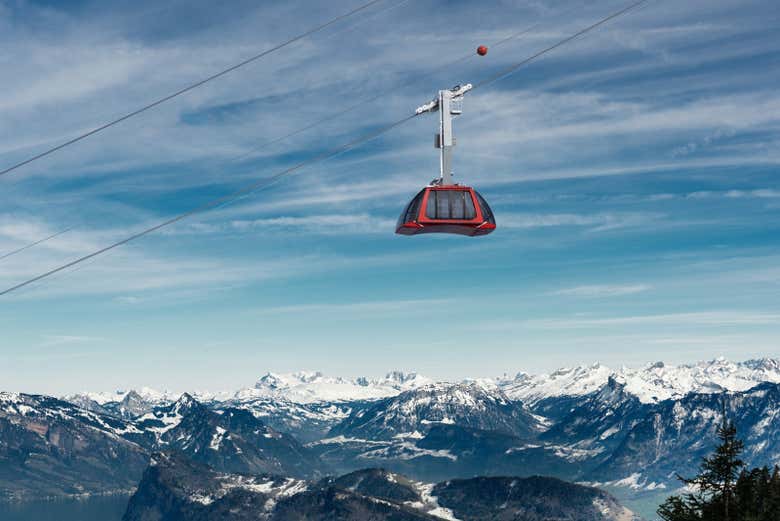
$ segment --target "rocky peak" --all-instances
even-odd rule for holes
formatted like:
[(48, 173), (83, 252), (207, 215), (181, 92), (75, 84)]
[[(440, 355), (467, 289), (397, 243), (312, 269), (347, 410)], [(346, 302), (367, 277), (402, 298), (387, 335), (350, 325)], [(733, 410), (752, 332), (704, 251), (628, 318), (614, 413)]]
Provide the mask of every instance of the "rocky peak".
[(206, 408), (192, 396), (188, 393), (183, 393), (180, 397), (170, 408), (172, 413), (178, 415), (185, 416), (194, 412), (205, 409)]
[(486, 430), (495, 430), (525, 437), (540, 430), (539, 421), (521, 403), (511, 401), (497, 386), (475, 381), (452, 384), (431, 384), (403, 392), (396, 396), (353, 410), (349, 417), (332, 429), (331, 434), (368, 438), (382, 439), (405, 433), (423, 432), (436, 423), (455, 424)]

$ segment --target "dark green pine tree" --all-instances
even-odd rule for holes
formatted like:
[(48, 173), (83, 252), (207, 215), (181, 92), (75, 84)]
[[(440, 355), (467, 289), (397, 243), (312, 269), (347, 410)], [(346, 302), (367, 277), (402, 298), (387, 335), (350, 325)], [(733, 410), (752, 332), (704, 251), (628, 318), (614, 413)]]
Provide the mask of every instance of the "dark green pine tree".
[(768, 496), (766, 500), (766, 510), (761, 521), (775, 521), (780, 520), (780, 467), (775, 466), (774, 471), (770, 479), (768, 490)]
[(738, 513), (737, 518), (746, 521), (761, 521), (756, 515), (760, 508), (756, 501), (760, 484), (757, 478), (756, 469), (751, 471), (742, 470), (736, 484), (735, 494), (738, 499)]
[(721, 443), (717, 447), (713, 455), (705, 458), (700, 467), (700, 474), (692, 479), (683, 481), (709, 499), (707, 510), (711, 513), (711, 521), (732, 521), (735, 517), (736, 506), (735, 497), (736, 482), (745, 463), (739, 458), (744, 448), (743, 442), (737, 438), (737, 430), (733, 423), (728, 421), (724, 418), (723, 424), (718, 429), (718, 437)]
[(769, 508), (770, 497), (771, 475), (770, 469), (766, 466), (762, 468), (751, 471), (754, 475), (754, 488), (753, 492), (755, 505), (750, 518), (747, 518), (747, 521), (751, 521), (754, 519), (757, 521), (764, 521), (767, 512)]
[(739, 505), (736, 499), (737, 482), (744, 464), (740, 457), (744, 447), (742, 441), (738, 439), (735, 425), (726, 419), (724, 406), (723, 422), (716, 432), (720, 442), (712, 455), (703, 459), (698, 476), (691, 479), (679, 478), (695, 492), (679, 496), (671, 496), (660, 506), (657, 512), (664, 521), (736, 521), (740, 519)]
[(739, 521), (778, 521), (777, 517), (772, 517), (772, 508), (771, 473), (767, 466), (760, 468), (755, 468), (749, 471), (743, 470), (737, 482), (735, 493), (737, 508), (734, 518)]
[(666, 521), (702, 521), (702, 509), (697, 497), (692, 494), (681, 496), (675, 495), (670, 497), (658, 508), (657, 513), (660, 518)]

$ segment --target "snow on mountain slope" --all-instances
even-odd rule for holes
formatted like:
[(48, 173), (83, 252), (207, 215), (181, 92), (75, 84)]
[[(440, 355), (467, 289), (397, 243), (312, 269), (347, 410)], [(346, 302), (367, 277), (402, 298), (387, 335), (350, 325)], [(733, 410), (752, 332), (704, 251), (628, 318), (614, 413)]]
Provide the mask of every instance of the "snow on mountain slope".
[(522, 405), (512, 401), (491, 382), (471, 381), (455, 384), (433, 384), (404, 392), (394, 397), (372, 403), (368, 407), (354, 409), (350, 416), (331, 430), (331, 436), (343, 435), (349, 438), (386, 439), (423, 431), (432, 424), (457, 424), (478, 429), (502, 432), (523, 437), (531, 437), (542, 429), (539, 419)]
[(639, 521), (637, 517), (607, 492), (546, 477), (484, 477), (450, 480), (437, 484), (413, 480), (401, 474), (375, 468), (361, 469), (340, 477), (330, 477), (314, 482), (270, 475), (250, 476), (222, 473), (174, 453), (157, 453), (146, 471), (122, 518), (126, 521), (147, 521), (153, 519), (168, 519), (284, 521), (305, 519), (311, 521), (480, 521), (550, 520)]
[(563, 396), (580, 396), (588, 394), (597, 390), (606, 383), (613, 371), (607, 367), (597, 363), (589, 366), (580, 366), (572, 368), (563, 368), (549, 374), (535, 375), (530, 375), (524, 372), (518, 373), (514, 380), (499, 380), (498, 384), (507, 395), (514, 399), (518, 399), (530, 404), (535, 403), (544, 398)]
[[(594, 392), (607, 383), (610, 377), (623, 384), (627, 392), (639, 398), (642, 403), (655, 403), (671, 398), (679, 398), (691, 392), (714, 393), (725, 391), (745, 391), (762, 382), (780, 383), (780, 360), (768, 358), (738, 362), (718, 358), (713, 360), (684, 365), (668, 365), (661, 362), (649, 364), (639, 368), (623, 368), (614, 370), (599, 363), (560, 369), (548, 374), (531, 375), (521, 371), (513, 378), (486, 379), (481, 381), (498, 387), (513, 400), (521, 400), (531, 407), (547, 398), (580, 397)], [(260, 400), (302, 404), (319, 404), (374, 400), (396, 396), (403, 392), (420, 388), (435, 381), (414, 373), (392, 372), (381, 378), (349, 378), (326, 376), (319, 372), (303, 371), (289, 374), (268, 373), (260, 378), (253, 387), (242, 389), (234, 393), (224, 392), (217, 393), (195, 392), (189, 393), (202, 403), (230, 402), (237, 404), (254, 402)], [(130, 391), (118, 391), (113, 393), (81, 393), (64, 399), (85, 408), (101, 412), (106, 408), (110, 412), (127, 397)], [(145, 387), (135, 393), (150, 405), (160, 405), (174, 402), (179, 394), (168, 391), (160, 392)]]
[(346, 418), (351, 412), (353, 402), (316, 402), (304, 404), (291, 402), (286, 400), (277, 400), (269, 398), (253, 398), (249, 399), (232, 399), (221, 403), (221, 406), (226, 406), (248, 410), (257, 418), (277, 430), (294, 434), (296, 438), (305, 443), (323, 438), (331, 427)]
[(298, 372), (290, 374), (282, 374), (268, 373), (259, 379), (254, 388), (246, 389), (237, 392), (235, 398), (241, 400), (256, 398), (270, 398), (301, 403), (349, 401), (356, 400), (372, 400), (396, 395), (406, 390), (417, 388), (430, 382), (430, 380), (414, 373), (407, 374), (398, 371), (389, 373), (383, 379), (368, 379), (363, 377), (352, 379), (325, 376), (319, 372)]
[(143, 434), (134, 425), (118, 417), (100, 415), (55, 398), (46, 396), (0, 392), (0, 501), (53, 497), (77, 493), (113, 493), (130, 489), (136, 484), (147, 461), (146, 449), (141, 445)]
[[(725, 397), (720, 394), (690, 394), (678, 400), (671, 400), (647, 406), (645, 414), (635, 416), (623, 431), (623, 439), (602, 463), (587, 475), (588, 480), (614, 486), (651, 490), (663, 484), (670, 487), (676, 485), (675, 475), (694, 475), (698, 469), (701, 459), (717, 445), (717, 430), (722, 424), (724, 407), (728, 419), (733, 422), (745, 447), (742, 458), (749, 467), (780, 464), (780, 431), (777, 427), (780, 419), (780, 384), (764, 383), (745, 391), (733, 393)], [(613, 416), (620, 416), (622, 412), (618, 411)], [(599, 417), (597, 412), (589, 416)]]
[(658, 362), (636, 369), (624, 367), (615, 371), (599, 364), (562, 369), (546, 375), (532, 376), (521, 372), (512, 380), (507, 379), (499, 380), (498, 384), (509, 397), (532, 405), (544, 399), (565, 396), (581, 396), (591, 393), (606, 383), (611, 376), (624, 385), (627, 392), (637, 397), (644, 403), (655, 403), (672, 398), (680, 398), (691, 392), (704, 393), (717, 393), (725, 391), (745, 391), (762, 382), (780, 383), (780, 359), (763, 359), (733, 362), (720, 357), (714, 360), (675, 366)]
[(64, 397), (65, 400), (70, 401), (75, 404), (77, 400), (88, 399), (101, 406), (111, 402), (122, 402), (130, 392), (134, 392), (147, 402), (151, 403), (170, 402), (174, 401), (179, 397), (180, 393), (174, 393), (170, 391), (159, 391), (146, 387), (141, 387), (140, 389), (134, 390), (118, 390), (111, 392), (84, 392)]
[(674, 398), (679, 398), (691, 392), (704, 393), (719, 393), (725, 391), (745, 391), (763, 382), (780, 383), (780, 360), (769, 359), (751, 360), (735, 363), (721, 357), (714, 360), (688, 365), (670, 366), (660, 362), (650, 365), (638, 370), (624, 369), (617, 374), (626, 382), (626, 390), (640, 398), (643, 402), (648, 403)]

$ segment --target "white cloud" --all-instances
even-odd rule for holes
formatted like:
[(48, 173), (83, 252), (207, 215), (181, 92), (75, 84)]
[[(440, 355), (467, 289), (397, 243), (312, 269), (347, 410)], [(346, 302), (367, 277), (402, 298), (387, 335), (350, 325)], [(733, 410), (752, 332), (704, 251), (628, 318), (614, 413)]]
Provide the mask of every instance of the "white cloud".
[(754, 198), (763, 199), (769, 199), (780, 198), (780, 190), (766, 188), (766, 189), (739, 190), (717, 191), (699, 191), (686, 194), (685, 197), (691, 199), (729, 198), (734, 199)]
[[(31, 285), (3, 298), (45, 298), (82, 295), (109, 295), (118, 304), (136, 304), (160, 295), (167, 295), (172, 299), (248, 286), (263, 281), (309, 276), (322, 273), (371, 269), (386, 266), (396, 266), (409, 260), (406, 251), (398, 253), (343, 255), (337, 253), (261, 252), (256, 256), (242, 252), (224, 253), (211, 255), (182, 253), (162, 254), (140, 244), (123, 246)], [(0, 288), (5, 289), (46, 271), (62, 262), (73, 260), (73, 254), (83, 255), (105, 245), (100, 238), (126, 235), (127, 231), (108, 230), (94, 233), (82, 232), (78, 243), (70, 244), (67, 248), (53, 247), (46, 243), (21, 255), (6, 259), (0, 272)], [(446, 249), (452, 254), (469, 254), (481, 246), (471, 243)], [(416, 254), (416, 262), (429, 262), (440, 257), (440, 250), (431, 250)], [(391, 237), (392, 228), (385, 232)], [(76, 251), (77, 244), (84, 247)]]
[(321, 313), (336, 314), (352, 314), (356, 313), (373, 315), (377, 314), (401, 312), (413, 314), (419, 314), (423, 309), (427, 315), (439, 309), (447, 311), (446, 307), (455, 302), (450, 299), (411, 299), (403, 300), (367, 301), (362, 302), (342, 303), (309, 304), (273, 307), (260, 309), (255, 312), (262, 314), (317, 314)]
[(501, 213), (499, 217), (499, 226), (514, 229), (524, 229), (573, 226), (582, 227), (591, 227), (591, 231), (598, 232), (627, 227), (647, 225), (658, 221), (663, 218), (663, 214), (651, 213), (635, 213), (613, 213), (591, 214), (529, 214)]
[(42, 335), (42, 341), (39, 345), (42, 347), (52, 347), (66, 345), (91, 343), (105, 341), (106, 339), (102, 337), (89, 336), (83, 335), (58, 335), (48, 334), (46, 335)]
[(249, 220), (235, 220), (230, 222), (230, 226), (241, 231), (253, 230), (273, 232), (281, 228), (288, 229), (293, 228), (305, 233), (335, 234), (354, 233), (393, 233), (395, 221), (380, 219), (367, 214), (352, 215), (348, 214), (337, 214), (325, 215), (311, 215), (303, 217), (294, 217), (286, 216)]
[(763, 325), (776, 326), (780, 323), (780, 314), (767, 312), (725, 311), (709, 311), (665, 314), (604, 317), (575, 317), (540, 319), (521, 322), (520, 325), (533, 328), (548, 329), (580, 329), (621, 326), (646, 326), (650, 325), (671, 326), (753, 326)]
[[(488, 33), (460, 15), (473, 7), (465, 6), (443, 18), (441, 27), (458, 27), (458, 31), (419, 30), (430, 22), (398, 11), (403, 39), (375, 30), (387, 23), (383, 15), (364, 25), (366, 39), (361, 46), (345, 48), (339, 35), (302, 42), (277, 59), (267, 59), (77, 146), (72, 153), (58, 154), (24, 173), (39, 182), (18, 186), (20, 204), (43, 200), (77, 209), (77, 214), (115, 214), (114, 199), (130, 200), (125, 211), (144, 221), (141, 225), (91, 231), (77, 230), (37, 250), (53, 256), (25, 256), (25, 264), (9, 264), (2, 277), (28, 275), (64, 257), (93, 250), (157, 218), (149, 203), (133, 201), (131, 195), (154, 193), (159, 215), (168, 212), (166, 197), (179, 206), (177, 191), (196, 186), (221, 194), (220, 184), (230, 185), (277, 170), (275, 163), (252, 169), (220, 164), (225, 159), (380, 91), (393, 92), (388, 97), (259, 154), (263, 160), (285, 162), (277, 154), (337, 144), (353, 136), (353, 130), (398, 118), (433, 95), (434, 80), (412, 83), (445, 50), (454, 53), (467, 40), (500, 37), (517, 30), (517, 20), (531, 21), (548, 6), (504, 6), (516, 16), (497, 21)], [(746, 129), (773, 132), (778, 125), (780, 96), (766, 83), (745, 89), (720, 89), (711, 75), (664, 79), (664, 67), (708, 63), (755, 51), (756, 42), (712, 43), (712, 34), (745, 34), (766, 22), (752, 17), (742, 26), (714, 17), (704, 19), (690, 6), (653, 6), (543, 58), (544, 77), (531, 76), (518, 89), (505, 82), (468, 97), (465, 117), (458, 121), (457, 171), (465, 180), (485, 187), (567, 178), (664, 173), (682, 169), (780, 163), (774, 151), (759, 153), (718, 149), (718, 137), (728, 138)], [(257, 22), (271, 14), (288, 21), (296, 6), (264, 6), (205, 32), (156, 40), (128, 37), (142, 27), (121, 27), (123, 21), (55, 19), (60, 30), (46, 39), (36, 38), (22, 25), (10, 25), (2, 37), (8, 45), (9, 96), (0, 101), (0, 135), (9, 148), (32, 147), (91, 127), (107, 115), (125, 111), (263, 48), (277, 35), (256, 33)], [(436, 173), (424, 170), (436, 160), (429, 141), (436, 122), (429, 120), (389, 134), (381, 153), (355, 154), (302, 173), (306, 183), (286, 179), (282, 189), (266, 192), (256, 201), (220, 211), (188, 223), (189, 229), (201, 233), (282, 227), (295, 233), (321, 234), (340, 226), (352, 233), (382, 233), (392, 228), (392, 220), (375, 214), (377, 207), (399, 206)], [(117, 290), (136, 291), (242, 280), (251, 262), (189, 256), (183, 251), (168, 255), (136, 254), (111, 258), (114, 268), (89, 268), (93, 274), (122, 280)], [(594, 232), (683, 221), (662, 213), (599, 211), (590, 214), (558, 207), (547, 212), (500, 212), (499, 226), (508, 230), (575, 226)], [(595, 6), (547, 21), (524, 39), (491, 50), (490, 61), (464, 61), (461, 69), (434, 77), (439, 84), (461, 76), (479, 78), (486, 67), (502, 67), (569, 33), (602, 8)], [(56, 226), (15, 216), (0, 223), (1, 246), (17, 246), (56, 231)], [(70, 189), (40, 181), (46, 177), (98, 177), (102, 182)], [(719, 152), (707, 157), (675, 157), (672, 150), (687, 143), (700, 143)], [(727, 190), (724, 197), (777, 197), (775, 187), (762, 190)], [(348, 205), (349, 213), (333, 214), (318, 207)], [(51, 103), (57, 105), (56, 117), (29, 118), (31, 113), (46, 114)], [(555, 64), (574, 60), (591, 66), (573, 69)], [(625, 49), (638, 50), (644, 55), (623, 60)], [(710, 12), (719, 13), (732, 8), (720, 2)], [(301, 215), (277, 214), (292, 209), (301, 209)], [(205, 171), (193, 174), (192, 160)], [(82, 23), (93, 23), (86, 38)], [(182, 266), (180, 272), (162, 266), (166, 264)], [(653, 150), (652, 158), (640, 156), (643, 150)], [(149, 168), (142, 172), (124, 172), (142, 166)], [(648, 90), (645, 77), (656, 78)], [(193, 123), (200, 116), (209, 124)]]
[(613, 297), (634, 294), (649, 291), (653, 286), (646, 284), (634, 284), (630, 285), (584, 285), (561, 289), (550, 293), (550, 295), (555, 295), (581, 297), (595, 298), (602, 297)]

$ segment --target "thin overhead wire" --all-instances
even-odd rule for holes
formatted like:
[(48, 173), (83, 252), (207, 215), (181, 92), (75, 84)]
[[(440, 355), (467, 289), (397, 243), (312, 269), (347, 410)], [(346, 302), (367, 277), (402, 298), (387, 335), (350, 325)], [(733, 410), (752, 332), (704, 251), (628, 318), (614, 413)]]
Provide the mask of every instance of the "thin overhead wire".
[[(262, 143), (258, 146), (227, 161), (237, 162), (272, 145), (311, 129), (348, 113), (358, 108), (366, 105), (386, 95), (398, 87), (392, 87), (375, 94), (356, 103), (288, 133), (272, 140)], [(401, 85), (408, 85), (417, 83), (421, 80), (432, 76), (438, 72), (474, 57), (476, 53), (470, 52), (442, 65), (436, 67), (425, 73), (414, 78), (408, 78)], [(540, 25), (543, 21), (538, 21), (522, 30), (520, 30), (489, 45), (494, 48), (525, 35)], [(221, 204), (217, 208), (227, 206), (251, 194), (247, 193), (238, 198)], [(564, 15), (574, 11), (581, 5), (556, 14)], [(397, 5), (386, 9), (399, 6), (407, 1), (404, 0)]]
[(239, 198), (247, 194), (267, 187), (284, 176), (301, 169), (306, 166), (338, 155), (365, 142), (384, 134), (408, 121), (417, 115), (412, 114), (407, 117), (385, 126), (378, 130), (362, 136), (338, 147), (283, 170), (269, 177), (264, 178), (231, 193), (209, 201), (193, 209), (169, 219), (96, 251), (67, 263), (0, 292), (0, 296), (4, 295), (71, 267), (102, 254), (196, 214), (201, 213)]
[[(279, 142), (298, 134), (356, 108), (361, 105), (353, 105), (348, 110), (333, 114), (326, 118), (309, 125), (268, 142), (262, 144), (258, 147), (231, 159), (229, 161), (234, 162), (238, 161), (249, 155), (275, 143)], [(350, 25), (341, 29), (337, 32), (328, 36), (352, 30), (388, 12), (403, 6), (412, 0), (400, 0), (395, 3), (383, 7), (369, 14)], [(17, 251), (11, 252), (5, 256), (0, 256), (0, 260), (4, 259), (29, 248), (39, 245), (57, 237), (60, 234), (56, 234), (26, 246)], [(72, 228), (65, 231), (71, 230)]]
[[(354, 110), (364, 106), (384, 96), (393, 91), (394, 87), (379, 92), (345, 108), (327, 115), (313, 122), (274, 139), (264, 142), (257, 146), (228, 160), (230, 162), (237, 162), (270, 146), (295, 136), (320, 125), (340, 117)], [(408, 78), (399, 84), (404, 85), (414, 84), (437, 73), (460, 63), (474, 58), (475, 52), (470, 52), (454, 59), (442, 65), (437, 66), (421, 75)], [(490, 49), (494, 49), (513, 40), (521, 38), (541, 25), (544, 20), (540, 20), (525, 28), (489, 44)], [(346, 31), (353, 29), (369, 20), (405, 4), (411, 0), (400, 0), (399, 2), (392, 4), (374, 12), (344, 29)], [(554, 14), (553, 16), (564, 16), (581, 8), (582, 4), (573, 7)], [(40, 244), (57, 236), (55, 235), (25, 247), (24, 249)], [(0, 257), (1, 260), (6, 257)]]
[[(398, 87), (391, 87), (336, 112), (329, 114), (322, 118), (279, 137), (263, 143), (229, 160), (231, 162), (237, 162), (272, 145), (283, 141), (327, 122), (338, 118), (358, 108), (366, 105), (394, 91)], [(421, 80), (428, 78), (441, 71), (468, 60), (474, 58), (475, 52), (470, 52), (444, 64), (438, 66), (421, 75), (407, 78), (401, 85), (408, 85), (417, 83)], [(542, 24), (543, 19), (521, 30), (489, 44), (490, 48), (495, 48), (526, 35)], [(555, 16), (563, 16), (573, 12), (582, 7), (582, 5), (578, 5), (555, 14)], [(385, 9), (386, 10), (405, 4), (405, 0), (398, 4)], [(236, 202), (238, 200), (232, 200), (227, 203), (223, 203), (220, 207)], [(246, 194), (240, 198), (246, 197), (251, 194)]]
[(22, 252), (28, 249), (40, 244), (48, 241), (64, 234), (73, 229), (69, 227), (46, 237), (31, 243), (12, 251), (2, 255), (0, 255), (0, 260), (5, 259)]
[[(292, 131), (284, 135), (262, 143), (228, 161), (237, 162), (274, 144), (278, 143), (337, 118), (366, 105), (383, 97), (398, 87), (394, 87), (380, 91), (375, 94), (345, 108), (329, 114), (309, 124)], [(426, 72), (413, 78), (408, 78), (400, 84), (405, 85), (414, 84), (437, 73), (460, 63), (474, 58), (475, 52), (470, 52), (441, 65), (437, 66)], [(491, 48), (495, 48), (526, 35), (541, 25), (544, 21), (539, 21), (521, 30), (488, 45)], [(568, 14), (583, 6), (576, 6), (555, 15), (560, 16)]]
[[(328, 159), (384, 134), (415, 118), (418, 114), (412, 114), (335, 148), (285, 169), (269, 177), (264, 178), (231, 193), (214, 199), (186, 212), (180, 214), (98, 250), (19, 283), (0, 292), (0, 296), (3, 296), (95, 257), (189, 217), (232, 202), (248, 194), (265, 188), (285, 176), (303, 168), (308, 165)], [(647, 2), (649, 0), (639, 0), (566, 38), (499, 72), (476, 84), (476, 86), (483, 87), (506, 77), (527, 64), (589, 32)]]
[(473, 89), (485, 86), (495, 82), (513, 73), (519, 68), (556, 49), (599, 27), (620, 16), (631, 11), (648, 2), (648, 0), (639, 0), (583, 29), (551, 46), (546, 48), (531, 56), (504, 69), (493, 75), (473, 85)]
[(365, 10), (384, 0), (371, 0), (359, 6), (330, 20), (246, 59), (234, 65), (220, 71), (133, 111), (82, 134), (4, 169), (0, 171), (0, 176), (8, 174), (24, 166), (69, 146), (153, 108), (190, 91), (254, 62), (270, 54), (331, 26), (357, 13)]

